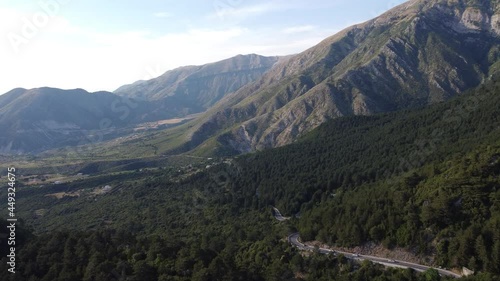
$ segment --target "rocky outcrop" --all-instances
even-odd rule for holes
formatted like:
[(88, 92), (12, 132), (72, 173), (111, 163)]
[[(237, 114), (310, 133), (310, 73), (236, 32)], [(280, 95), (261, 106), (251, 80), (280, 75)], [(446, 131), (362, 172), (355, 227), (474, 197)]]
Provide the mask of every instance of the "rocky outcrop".
[(492, 16), (491, 21), (491, 29), (498, 35), (500, 35), (500, 14), (496, 14)]
[(479, 31), (487, 29), (489, 29), (490, 25), (490, 17), (486, 12), (482, 11), (478, 8), (473, 7), (469, 7), (463, 12), (460, 23), (465, 27), (470, 30)]

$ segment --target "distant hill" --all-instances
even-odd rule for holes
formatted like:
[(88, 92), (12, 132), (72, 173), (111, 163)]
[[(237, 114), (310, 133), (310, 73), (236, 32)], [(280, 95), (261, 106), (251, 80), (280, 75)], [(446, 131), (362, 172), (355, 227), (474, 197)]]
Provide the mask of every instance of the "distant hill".
[(160, 107), (150, 102), (129, 100), (109, 92), (102, 92), (90, 93), (82, 89), (68, 90), (49, 88), (40, 88), (28, 90), (19, 88), (0, 96), (0, 129), (3, 133), (0, 137), (0, 153), (16, 153), (35, 152), (66, 145), (84, 144), (103, 140), (104, 134), (113, 129), (125, 127), (132, 124), (161, 119), (171, 117), (169, 113), (161, 111)]
[(148, 81), (139, 81), (119, 88), (116, 93), (104, 92), (90, 93), (82, 89), (64, 90), (51, 88), (27, 89), (18, 88), (0, 96), (0, 128), (3, 132), (0, 138), (0, 154), (37, 152), (58, 147), (92, 143), (134, 133), (132, 130), (116, 132), (116, 129), (126, 128), (139, 123), (182, 117), (195, 113), (203, 112), (224, 96), (237, 90), (244, 85), (262, 76), (279, 58), (254, 55), (240, 55), (223, 61), (200, 66), (189, 66), (170, 71), (159, 77)]
[(82, 89), (68, 90), (49, 88), (24, 89), (18, 88), (0, 96), (0, 129), (2, 133), (0, 137), (0, 154), (34, 153), (58, 147), (91, 144), (123, 135), (134, 133), (133, 126), (141, 123), (173, 118), (177, 117), (169, 109), (171, 105), (156, 102), (143, 101), (121, 97), (109, 92), (102, 92), (90, 93)]
[(143, 100), (163, 102), (165, 104), (183, 104), (184, 108), (177, 108), (173, 109), (178, 116), (205, 111), (225, 96), (240, 89), (243, 86), (258, 79), (278, 61), (280, 57), (266, 57), (252, 54), (250, 55), (241, 55), (217, 62), (199, 66), (188, 66), (182, 67), (169, 71), (157, 78), (145, 81), (138, 81), (130, 85), (126, 85), (119, 88), (114, 92), (118, 95)]

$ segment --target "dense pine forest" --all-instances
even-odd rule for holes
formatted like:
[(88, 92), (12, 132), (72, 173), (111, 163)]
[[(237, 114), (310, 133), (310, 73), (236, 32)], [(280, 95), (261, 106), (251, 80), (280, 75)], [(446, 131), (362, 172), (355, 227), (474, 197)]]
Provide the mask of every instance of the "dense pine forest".
[[(303, 240), (318, 240), (333, 246), (357, 246), (371, 241), (389, 249), (396, 247), (406, 248), (422, 256), (434, 256), (433, 266), (452, 268), (469, 267), (477, 274), (461, 280), (500, 280), (500, 109), (500, 83), (492, 82), (452, 100), (423, 109), (390, 113), (373, 116), (343, 118), (330, 121), (289, 146), (221, 160), (217, 164), (197, 170), (193, 167), (160, 169), (153, 172), (120, 174), (43, 188), (22, 186), (18, 192), (18, 211), (26, 223), (18, 231), (18, 262), (16, 275), (2, 275), (1, 280), (292, 280), (452, 280), (432, 270), (422, 273), (411, 270), (389, 269), (367, 262), (358, 263), (344, 257), (301, 252), (287, 243), (287, 234), (299, 231)], [(272, 217), (271, 206), (277, 206), (284, 214), (295, 218), (280, 223)], [(111, 193), (101, 195), (86, 191), (104, 183), (115, 187)], [(0, 270), (6, 271), (6, 245), (2, 242)], [(79, 196), (56, 198), (47, 194), (79, 191)]]
[(420, 110), (393, 113), (376, 116), (338, 119), (324, 125), (295, 144), (271, 151), (248, 156), (238, 161), (245, 167), (246, 173), (239, 176), (238, 185), (248, 187), (248, 196), (257, 189), (260, 206), (275, 205), (291, 215), (300, 212), (301, 216), (298, 224), (301, 235), (305, 240), (317, 239), (332, 245), (355, 246), (370, 241), (381, 243), (388, 248), (396, 246), (412, 248), (423, 254), (436, 254), (438, 265), (447, 267), (464, 266), (477, 270), (500, 273), (500, 116), (498, 107), (500, 83), (491, 83), (451, 101)]

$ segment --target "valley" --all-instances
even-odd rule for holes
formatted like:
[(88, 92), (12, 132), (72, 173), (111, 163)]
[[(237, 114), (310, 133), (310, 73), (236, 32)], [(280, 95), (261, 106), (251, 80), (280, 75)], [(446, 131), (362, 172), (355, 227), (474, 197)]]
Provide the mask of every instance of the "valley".
[[(495, 99), (498, 82), (466, 94), (458, 99), (421, 110), (399, 112), (368, 117), (352, 117), (327, 123), (294, 144), (275, 150), (225, 159), (176, 156), (158, 168), (138, 168), (119, 161), (99, 164), (93, 174), (87, 178), (55, 185), (26, 186), (18, 191), (19, 213), (38, 235), (66, 230), (93, 231), (101, 228), (104, 232), (120, 229), (146, 239), (156, 235), (189, 244), (201, 237), (206, 237), (205, 251), (225, 249), (229, 244), (212, 244), (217, 235), (237, 235), (239, 251), (245, 251), (248, 239), (258, 244), (271, 237), (277, 241), (298, 230), (304, 240), (319, 240), (338, 247), (360, 245), (367, 241), (377, 241), (387, 247), (409, 247), (421, 257), (432, 256), (436, 266), (451, 268), (463, 266), (462, 239), (495, 241), (498, 197), (498, 129), (499, 123)], [(415, 138), (406, 130), (393, 128), (405, 128), (404, 123), (421, 128), (416, 133), (442, 131), (434, 152), (416, 155), (427, 159), (414, 167), (400, 166), (400, 159), (413, 155), (417, 143), (401, 142), (401, 138)], [(446, 113), (470, 102), (477, 95), (486, 95), (462, 121), (461, 126), (449, 126)], [(301, 216), (273, 226), (269, 205), (274, 205), (285, 214), (295, 214), (300, 210)], [(391, 138), (369, 150), (349, 148), (349, 144), (362, 148), (374, 138), (380, 138), (385, 130), (392, 131)], [(462, 231), (449, 232), (460, 221), (472, 223)], [(496, 258), (498, 245), (493, 242), (494, 246), (488, 246), (485, 255)], [(495, 270), (495, 265), (480, 259), (484, 271)], [(462, 198), (463, 205), (459, 209), (444, 198), (451, 200)], [(444, 185), (438, 198), (431, 186)], [(470, 249), (463, 253), (467, 258), (479, 256)], [(461, 214), (450, 222), (446, 212)], [(484, 221), (484, 227), (478, 229), (473, 221)], [(400, 226), (416, 228), (408, 232), (401, 232)], [(324, 258), (313, 256), (300, 258), (312, 261)], [(339, 224), (345, 227), (335, 232), (330, 228)], [(473, 169), (462, 166), (465, 158)], [(386, 226), (377, 231), (376, 221)], [(451, 146), (458, 134), (461, 141)], [(316, 177), (311, 178), (308, 168), (315, 172)], [(374, 203), (386, 207), (377, 211)], [(332, 212), (348, 215), (347, 221), (344, 215), (332, 216)], [(487, 127), (474, 127), (479, 121)], [(110, 192), (101, 192), (107, 186), (111, 186)], [(482, 206), (489, 206), (489, 211), (478, 209)], [(343, 151), (326, 147), (344, 147)], [(360, 169), (367, 163), (372, 169)], [(318, 171), (318, 165), (330, 168)], [(227, 266), (246, 268), (243, 264)], [(446, 243), (448, 248), (434, 247)], [(335, 164), (328, 164), (325, 159), (331, 159)], [(366, 197), (371, 198), (371, 204), (364, 201)], [(262, 229), (274, 229), (270, 234)], [(394, 155), (390, 159), (380, 155)], [(476, 186), (472, 191), (466, 186)], [(236, 220), (228, 225), (227, 220)], [(326, 218), (338, 220), (330, 222)]]
[[(447, 280), (500, 281), (500, 3), (496, 1), (458, 0), (409, 0), (372, 19), (344, 29), (300, 53), (284, 56), (239, 55), (212, 63), (174, 68), (158, 76), (124, 85), (113, 91), (66, 90), (47, 87), (29, 89), (17, 88), (0, 96), (0, 186), (15, 186), (15, 192), (0, 188), (0, 206), (15, 196), (16, 238), (16, 275), (0, 274), (0, 280), (59, 281), (144, 280), (179, 281), (242, 280), (443, 281)], [(5, 241), (10, 229), (0, 228), (0, 272), (8, 272), (8, 254), (14, 252)], [(5, 212), (0, 218), (2, 226), (10, 221)], [(15, 167), (15, 179), (7, 173)]]

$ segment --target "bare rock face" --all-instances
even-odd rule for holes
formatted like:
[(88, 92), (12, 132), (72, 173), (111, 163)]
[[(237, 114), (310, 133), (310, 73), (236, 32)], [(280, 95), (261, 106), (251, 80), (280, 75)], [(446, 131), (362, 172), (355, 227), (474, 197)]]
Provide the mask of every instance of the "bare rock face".
[(460, 23), (467, 28), (471, 30), (478, 31), (482, 30), (489, 29), (490, 25), (490, 18), (488, 14), (475, 7), (469, 7), (463, 12)]
[(496, 34), (500, 36), (500, 14), (496, 14), (492, 16), (491, 21), (491, 27), (492, 31), (496, 33)]
[(443, 18), (448, 26), (455, 31), (461, 33), (467, 33), (490, 32), (498, 35), (500, 28), (499, 22), (500, 20), (500, 14), (494, 12), (495, 8), (490, 6), (476, 7), (478, 6), (462, 8), (464, 6), (456, 7), (441, 5), (438, 8), (443, 15), (448, 15), (448, 17), (443, 17)]

